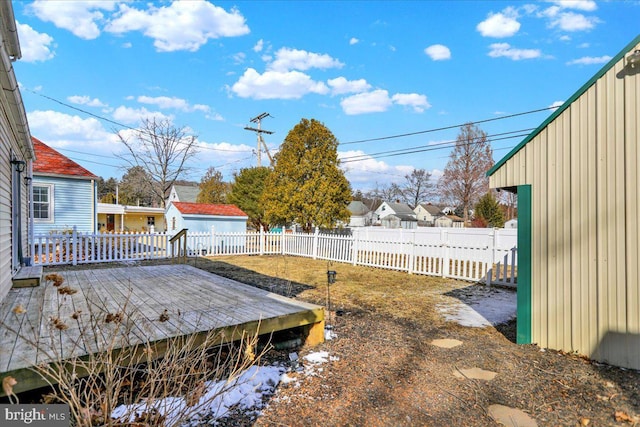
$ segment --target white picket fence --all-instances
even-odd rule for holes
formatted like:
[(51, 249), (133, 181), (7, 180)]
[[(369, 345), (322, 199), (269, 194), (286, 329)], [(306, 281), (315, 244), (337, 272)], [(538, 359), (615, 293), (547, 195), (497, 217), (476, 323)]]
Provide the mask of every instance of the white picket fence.
[(515, 286), (517, 279), (517, 230), (487, 229), (436, 228), (409, 230), (374, 228), (353, 229), (351, 235), (324, 234), (316, 230), (315, 234), (270, 232), (228, 233), (204, 232), (187, 234), (187, 244), (188, 256), (209, 255), (255, 255), (278, 254), (306, 257), (402, 271), (412, 274), (422, 274), (511, 286)]
[[(487, 229), (435, 228), (409, 230), (374, 228), (353, 229), (351, 235), (325, 234), (317, 231), (313, 234), (301, 233), (271, 232), (218, 233), (212, 228), (210, 232), (198, 233), (187, 233), (186, 244), (187, 256), (256, 255), (278, 254), (304, 257), (403, 271), (413, 274), (429, 275), (510, 286), (515, 286), (517, 279), (517, 230)], [(74, 228), (71, 232), (34, 236), (31, 246), (32, 264), (39, 265), (79, 264), (103, 262), (120, 262), (167, 258), (172, 256), (169, 235), (162, 233), (106, 233), (92, 234), (79, 232)]]
[(79, 233), (75, 227), (69, 232), (34, 235), (31, 244), (31, 260), (34, 265), (55, 265), (70, 264), (75, 265), (79, 264), (105, 262), (119, 262), (166, 258), (170, 257), (168, 241), (170, 236), (163, 233), (138, 233), (134, 232), (112, 233)]

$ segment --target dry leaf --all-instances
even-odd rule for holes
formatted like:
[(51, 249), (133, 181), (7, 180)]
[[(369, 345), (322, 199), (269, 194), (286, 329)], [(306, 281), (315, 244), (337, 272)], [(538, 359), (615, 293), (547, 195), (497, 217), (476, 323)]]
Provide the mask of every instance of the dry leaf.
[(68, 286), (64, 286), (66, 287), (59, 287), (58, 289), (58, 293), (65, 295), (72, 295), (78, 292), (77, 291), (77, 290), (72, 288)]
[(8, 396), (14, 394), (13, 391), (13, 387), (18, 383), (16, 379), (15, 378), (11, 376), (6, 376), (8, 377), (3, 378), (2, 384), (4, 393)]
[(120, 312), (118, 312), (114, 314), (112, 313), (108, 313), (105, 318), (105, 322), (108, 323), (114, 322), (115, 323), (120, 323), (123, 319), (123, 314)]
[(580, 425), (583, 426), (588, 426), (590, 423), (590, 419), (584, 417), (580, 419)]
[(628, 422), (632, 423), (634, 421), (633, 420), (629, 415), (622, 411), (616, 411), (615, 414), (615, 418), (617, 422)]
[(192, 407), (196, 405), (200, 400), (204, 394), (206, 390), (206, 385), (204, 381), (199, 381), (194, 388), (193, 391), (186, 396), (186, 404), (188, 407)]
[(50, 319), (55, 328), (59, 330), (64, 330), (68, 329), (68, 327), (60, 318), (56, 317), (53, 317)]
[(161, 315), (160, 314), (159, 320), (160, 322), (164, 322), (168, 321), (170, 317), (169, 318), (168, 311), (165, 309)]
[(82, 310), (78, 310), (71, 314), (72, 319), (77, 320), (82, 312)]
[(12, 311), (16, 314), (22, 314), (26, 312), (26, 309), (20, 304), (18, 304)]

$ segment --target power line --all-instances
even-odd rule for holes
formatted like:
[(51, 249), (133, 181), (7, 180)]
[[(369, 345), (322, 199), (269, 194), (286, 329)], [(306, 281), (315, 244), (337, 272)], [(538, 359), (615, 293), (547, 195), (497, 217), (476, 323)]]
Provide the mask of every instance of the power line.
[[(452, 148), (457, 141), (455, 140), (451, 140), (430, 145), (426, 145), (411, 147), (403, 149), (392, 150), (369, 154), (364, 154), (345, 157), (341, 158), (341, 163), (347, 163), (387, 157), (392, 157), (402, 155), (412, 154), (422, 152), (439, 150), (448, 148)], [(527, 136), (526, 135), (535, 128), (530, 128), (490, 135), (486, 135), (488, 142)], [(468, 142), (470, 144), (479, 143), (482, 137), (477, 137), (477, 141)], [(512, 134), (516, 134), (518, 135), (506, 136)], [(495, 138), (499, 136), (503, 138)]]
[(533, 110), (487, 119), (460, 124), (437, 128), (428, 129), (426, 130), (407, 133), (374, 138), (353, 141), (341, 143), (338, 145), (347, 145), (368, 142), (378, 141), (416, 135), (429, 133), (461, 127), (468, 123), (473, 124), (477, 124), (484, 123), (511, 118), (558, 108), (558, 107), (553, 106), (539, 109)]
[[(156, 136), (155, 134), (144, 129), (135, 128), (130, 126), (105, 117), (91, 112), (87, 110), (77, 107), (41, 93), (37, 92), (25, 87), (25, 90), (35, 95), (37, 95), (56, 103), (98, 119), (112, 124), (117, 126), (152, 136)], [(222, 149), (199, 145), (198, 147), (214, 151), (231, 152), (250, 152), (250, 150), (232, 150)]]

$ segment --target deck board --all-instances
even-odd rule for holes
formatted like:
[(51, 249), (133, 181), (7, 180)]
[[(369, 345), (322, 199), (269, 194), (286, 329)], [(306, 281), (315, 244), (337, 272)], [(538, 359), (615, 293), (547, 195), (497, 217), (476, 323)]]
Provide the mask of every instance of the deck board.
[[(12, 289), (0, 306), (0, 378), (9, 374), (19, 379), (15, 390), (19, 392), (44, 385), (37, 375), (28, 369), (36, 364), (46, 363), (105, 351), (116, 340), (115, 348), (149, 342), (164, 345), (169, 338), (204, 334), (211, 330), (219, 331), (224, 340), (236, 339), (244, 330), (250, 332), (258, 329), (265, 334), (301, 326), (323, 325), (324, 313), (322, 307), (287, 298), (186, 265), (160, 265), (58, 271), (65, 279), (64, 285), (78, 291), (72, 295), (61, 295), (51, 283), (43, 283), (38, 287)], [(107, 313), (116, 313), (126, 306), (124, 319), (121, 324), (105, 322)], [(62, 330), (55, 328), (52, 318), (59, 318), (69, 328)], [(23, 314), (17, 314), (12, 311), (20, 303), (27, 311)], [(160, 316), (166, 311), (168, 319), (161, 321)], [(75, 319), (71, 316), (79, 310), (81, 314)]]

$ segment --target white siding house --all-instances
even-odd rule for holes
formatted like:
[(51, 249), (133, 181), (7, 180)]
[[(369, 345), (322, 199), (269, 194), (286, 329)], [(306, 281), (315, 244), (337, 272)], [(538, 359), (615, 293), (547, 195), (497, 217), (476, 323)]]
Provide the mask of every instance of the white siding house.
[(20, 59), (21, 53), (11, 1), (1, 1), (0, 6), (0, 35), (4, 43), (0, 43), (0, 103), (0, 301), (6, 296), (12, 285), (12, 278), (22, 265), (28, 249), (28, 217), (29, 173), (30, 163), (35, 157), (23, 104), (15, 75), (13, 70), (12, 61)]
[(78, 231), (93, 233), (97, 231), (97, 176), (36, 138), (32, 138), (37, 159), (33, 165), (33, 234), (44, 234), (54, 231), (68, 230), (76, 227)]
[(246, 231), (246, 223), (249, 216), (236, 206), (229, 204), (208, 204), (181, 202), (170, 202), (166, 209), (165, 215), (169, 234), (174, 234), (185, 228), (192, 232), (210, 232), (212, 227), (215, 227), (215, 231), (223, 233), (230, 232), (234, 232), (241, 233)]

